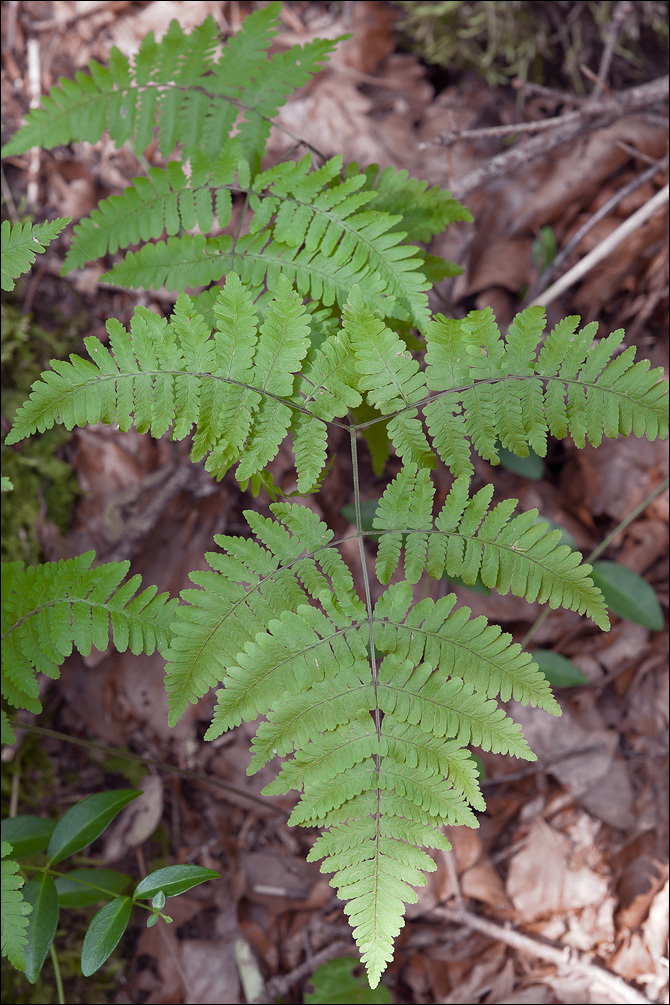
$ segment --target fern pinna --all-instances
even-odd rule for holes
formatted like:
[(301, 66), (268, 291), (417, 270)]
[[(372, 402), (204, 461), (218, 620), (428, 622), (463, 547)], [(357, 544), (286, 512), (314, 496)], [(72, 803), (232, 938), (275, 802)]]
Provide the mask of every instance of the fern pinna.
[[(634, 360), (634, 347), (613, 358), (623, 333), (593, 343), (595, 329), (569, 317), (545, 335), (544, 311), (533, 307), (519, 314), (503, 338), (489, 310), (473, 312), (462, 322), (436, 317), (426, 326), (426, 367), (366, 304), (359, 288), (352, 289), (339, 330), (315, 344), (311, 316), (286, 277), (280, 276), (259, 324), (253, 291), (231, 272), (213, 307), (216, 322), (213, 331), (182, 294), (169, 322), (138, 306), (128, 332), (117, 321), (108, 322), (109, 348), (93, 337), (86, 340), (89, 358), (53, 363), (17, 416), (8, 443), (62, 421), (67, 427), (101, 421), (180, 438), (193, 435), (192, 456), (219, 477), (234, 463), (238, 479), (260, 473), (289, 432), (293, 439), (300, 492), (310, 489), (326, 465), (329, 424), (347, 428), (351, 444), (363, 593), (361, 598), (331, 532), (307, 506), (275, 502), (271, 517), (245, 513), (253, 537), (216, 537), (219, 550), (207, 556), (211, 571), (195, 572), (171, 631), (166, 679), (172, 723), (207, 690), (222, 683), (208, 738), (263, 715), (252, 745), (251, 772), (275, 756), (288, 756), (267, 793), (300, 792), (291, 822), (324, 828), (309, 857), (321, 858), (347, 908), (373, 986), (389, 961), (404, 908), (435, 863), (420, 847), (446, 847), (442, 823), (477, 825), (473, 810), (484, 808), (469, 745), (533, 759), (521, 732), (498, 704), (511, 698), (559, 713), (546, 681), (528, 654), (483, 617), (474, 618), (450, 596), (413, 602), (412, 584), (427, 576), (456, 575), (520, 597), (585, 613), (605, 630), (609, 624), (603, 600), (578, 556), (532, 511), (514, 515), (515, 499), (492, 505), (492, 487), (470, 494), (471, 449), (495, 462), (498, 441), (523, 455), (531, 447), (544, 455), (548, 434), (573, 437), (577, 444), (630, 433), (652, 437), (667, 434), (666, 388), (659, 371)], [(364, 425), (354, 418), (360, 404), (376, 410), (404, 464), (381, 498), (372, 532), (361, 529), (357, 438)], [(434, 512), (434, 469), (438, 456), (455, 477), (440, 511)], [(377, 573), (383, 592), (370, 585), (364, 555), (365, 533), (378, 541)]]

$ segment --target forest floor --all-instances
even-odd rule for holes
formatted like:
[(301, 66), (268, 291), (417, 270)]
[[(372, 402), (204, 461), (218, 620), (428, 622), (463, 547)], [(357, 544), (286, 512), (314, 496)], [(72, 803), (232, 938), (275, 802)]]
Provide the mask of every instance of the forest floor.
[[(385, 980), (396, 1003), (568, 1003), (667, 1002), (668, 982), (668, 650), (667, 635), (616, 617), (607, 636), (571, 612), (553, 612), (534, 633), (531, 644), (562, 653), (583, 670), (589, 684), (558, 691), (563, 717), (554, 721), (535, 709), (514, 710), (539, 761), (520, 770), (505, 757), (483, 754), (487, 808), (478, 831), (451, 829), (452, 853), (435, 853), (437, 867), (413, 904)], [(287, 801), (252, 803), (266, 779), (246, 776), (249, 730), (243, 727), (209, 744), (201, 742), (213, 701), (208, 696), (168, 730), (161, 659), (109, 653), (68, 659), (59, 681), (48, 681), (40, 725), (55, 735), (22, 732), (18, 747), (4, 754), (3, 812), (55, 814), (84, 794), (131, 784), (144, 790), (94, 852), (105, 865), (138, 875), (167, 862), (196, 862), (224, 876), (174, 900), (174, 925), (132, 930), (119, 947), (119, 961), (89, 984), (65, 966), (67, 1000), (124, 1003), (235, 1003), (244, 1001), (239, 970), (258, 968), (266, 985), (260, 1000), (299, 1002), (318, 963), (356, 951), (340, 904), (316, 866), (306, 864), (307, 837), (285, 825)], [(563, 262), (555, 279), (604, 241), (667, 183), (667, 121), (656, 106), (631, 113), (621, 94), (636, 81), (602, 91), (602, 99), (620, 99), (621, 110), (606, 121), (573, 95), (526, 86), (493, 88), (473, 75), (449, 80), (399, 48), (392, 6), (360, 0), (348, 4), (294, 3), (285, 5), (277, 47), (351, 31), (327, 69), (283, 108), (279, 121), (327, 155), (392, 167), (449, 189), (473, 211), (475, 224), (456, 224), (435, 240), (431, 250), (465, 266), (463, 275), (440, 285), (432, 306), (458, 315), (491, 304), (502, 328), (548, 281), (535, 262), (549, 227), (559, 250), (603, 205), (613, 202)], [(144, 581), (176, 594), (187, 585), (188, 571), (202, 567), (214, 533), (239, 533), (243, 508), (267, 509), (269, 499), (243, 494), (230, 476), (218, 484), (189, 463), (183, 445), (101, 427), (77, 430), (62, 450), (82, 489), (66, 534), (44, 515), (36, 532), (48, 561), (94, 548), (100, 560), (130, 559)], [(60, 2), (2, 3), (2, 139), (17, 130), (32, 98), (27, 56), (32, 41), (40, 92), (96, 59), (105, 62), (113, 43), (130, 56), (149, 29), (161, 36), (174, 16), (186, 30), (212, 14), (229, 35), (253, 3), (195, 2)], [(578, 451), (569, 440), (555, 445), (537, 478), (478, 461), (475, 477), (566, 528), (586, 556), (668, 476), (667, 446), (632, 438)], [(549, 323), (571, 313), (599, 322), (602, 335), (621, 327), (654, 366), (668, 367), (667, 206), (654, 213), (600, 263), (548, 303)], [(142, 170), (132, 153), (105, 140), (12, 159), (3, 166), (3, 217), (30, 210), (38, 218), (84, 215)], [(64, 245), (54, 245), (19, 288), (22, 308), (57, 336), (49, 311), (56, 303), (65, 317), (84, 312), (86, 333), (103, 337), (108, 316), (126, 323), (138, 301), (165, 313), (174, 298), (153, 292), (134, 294), (97, 286), (101, 266), (92, 263), (66, 279), (58, 278)], [(603, 556), (644, 575), (668, 615), (668, 493), (666, 488), (612, 541)], [(541, 612), (537, 604), (458, 588), (459, 600), (522, 640)], [(334, 462), (326, 492), (310, 502), (337, 533), (346, 529), (349, 479)], [(577, 130), (561, 120), (538, 151), (533, 130), (512, 147), (498, 127), (541, 120), (580, 110)], [(11, 977), (2, 1002), (52, 1001), (50, 961), (36, 990)], [(72, 959), (86, 922), (77, 915), (55, 942)], [(287, 448), (272, 462), (275, 482), (290, 491), (294, 460)], [(387, 480), (364, 461), (363, 496), (377, 499)], [(286, 153), (289, 140), (275, 129), (268, 162)], [(238, 963), (239, 945), (251, 947), (251, 964)], [(651, 66), (645, 80), (653, 82), (662, 70)]]

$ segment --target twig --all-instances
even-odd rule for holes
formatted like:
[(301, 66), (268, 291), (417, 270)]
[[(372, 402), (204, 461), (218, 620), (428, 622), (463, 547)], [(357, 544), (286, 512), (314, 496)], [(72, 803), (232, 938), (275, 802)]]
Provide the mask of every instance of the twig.
[(629, 0), (619, 0), (615, 8), (608, 26), (607, 38), (602, 55), (597, 76), (598, 91), (605, 88), (613, 56), (616, 43), (631, 7)]
[[(28, 81), (30, 99), (29, 103), (32, 110), (40, 105), (41, 90), (39, 42), (34, 38), (28, 38), (27, 43)], [(27, 205), (31, 210), (37, 206), (39, 192), (38, 181), (40, 166), (40, 147), (36, 146), (30, 149), (27, 186)]]
[(418, 149), (423, 150), (435, 146), (442, 146), (449, 147), (464, 140), (473, 138), (477, 139), (482, 138), (515, 135), (519, 133), (532, 133), (548, 130), (574, 119), (583, 119), (583, 113), (579, 109), (552, 118), (521, 122), (506, 125), (458, 131), (454, 130), (440, 135), (432, 140), (420, 143)]
[(95, 742), (74, 737), (64, 733), (13, 719), (10, 724), (17, 730), (24, 731), (38, 735), (47, 736), (65, 742), (101, 752), (110, 756), (119, 757), (159, 769), (159, 770), (195, 780), (241, 797), (255, 803), (264, 809), (277, 813), (285, 817), (291, 814), (262, 796), (256, 796), (220, 779), (185, 769), (157, 760), (132, 753), (125, 748), (108, 746)]
[(252, 1005), (270, 1005), (275, 1002), (278, 997), (286, 995), (292, 985), (313, 973), (318, 966), (341, 954), (346, 950), (351, 951), (356, 951), (352, 943), (341, 940), (333, 942), (323, 949), (312, 955), (301, 964), (285, 975), (281, 975), (273, 978), (266, 984), (264, 994), (255, 999)]
[(653, 162), (653, 166), (634, 178), (631, 182), (617, 190), (611, 198), (597, 211), (584, 224), (573, 236), (561, 250), (549, 267), (545, 270), (536, 286), (527, 296), (526, 300), (533, 301), (542, 291), (546, 289), (564, 262), (592, 228), (602, 219), (606, 217), (620, 202), (654, 177), (660, 170), (668, 165), (668, 156), (659, 161)]
[(620, 93), (614, 97), (596, 100), (588, 99), (580, 105), (582, 115), (575, 118), (562, 117), (562, 124), (555, 124), (555, 131), (548, 135), (544, 133), (514, 147), (470, 172), (452, 184), (451, 189), (455, 198), (462, 199), (470, 192), (524, 164), (528, 163), (558, 147), (575, 139), (580, 133), (605, 127), (625, 115), (646, 110), (655, 102), (667, 100), (668, 77), (666, 76)]
[(550, 962), (556, 965), (560, 971), (572, 974), (578, 973), (592, 981), (603, 986), (623, 1005), (653, 1005), (647, 997), (632, 987), (622, 978), (601, 966), (591, 962), (586, 955), (571, 947), (540, 940), (517, 930), (507, 928), (467, 911), (436, 906), (427, 917), (446, 921), (456, 925), (464, 925), (516, 950)]
[(660, 190), (612, 233), (550, 287), (531, 302), (528, 306), (547, 306), (590, 271), (593, 267), (608, 257), (613, 250), (642, 225), (659, 209), (668, 203), (669, 187), (667, 183), (664, 188)]

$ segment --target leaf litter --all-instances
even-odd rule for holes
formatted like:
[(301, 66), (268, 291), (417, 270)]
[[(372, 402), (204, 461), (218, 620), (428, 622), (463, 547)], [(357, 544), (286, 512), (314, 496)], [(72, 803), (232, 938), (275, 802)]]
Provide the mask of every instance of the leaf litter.
[[(498, 755), (484, 755), (488, 809), (479, 832), (453, 829), (451, 853), (434, 853), (437, 866), (410, 912), (388, 977), (395, 1002), (551, 1002), (668, 1001), (667, 638), (622, 620), (604, 637), (569, 612), (552, 613), (533, 641), (564, 654), (586, 673), (590, 685), (560, 693), (564, 716), (557, 721), (527, 709), (516, 710), (539, 762), (521, 770)], [(656, 113), (623, 115), (478, 186), (467, 187), (508, 150), (496, 128), (562, 114), (560, 96), (492, 88), (473, 77), (436, 82), (414, 54), (398, 51), (394, 8), (362, 0), (350, 4), (287, 3), (276, 47), (352, 32), (326, 69), (280, 111), (279, 123), (328, 155), (343, 152), (346, 160), (392, 166), (453, 190), (473, 210), (475, 225), (454, 224), (430, 249), (464, 265), (464, 275), (437, 288), (456, 313), (493, 304), (504, 325), (542, 279), (532, 253), (542, 228), (550, 226), (559, 249), (617, 193), (667, 152), (667, 126)], [(74, 655), (51, 691), (60, 700), (56, 727), (214, 778), (236, 789), (224, 793), (199, 780), (150, 775), (145, 792), (145, 829), (117, 833), (113, 855), (142, 861), (155, 847), (145, 830), (162, 816), (173, 861), (196, 861), (222, 872), (225, 878), (174, 900), (175, 924), (142, 931), (116, 1002), (242, 1002), (241, 958), (274, 990), (293, 1001), (311, 958), (333, 946), (344, 956), (352, 943), (338, 902), (320, 874), (303, 861), (312, 838), (286, 829), (283, 814), (249, 800), (264, 782), (246, 778), (248, 748), (245, 728), (208, 746), (196, 739), (212, 699), (192, 709), (175, 730), (166, 729), (161, 660), (105, 654), (87, 662)], [(194, 472), (176, 446), (99, 427), (77, 432), (68, 451), (85, 492), (67, 537), (46, 533), (42, 544), (48, 559), (95, 547), (101, 559), (128, 557), (148, 582), (177, 593), (191, 568), (201, 567), (213, 533), (236, 533), (242, 508), (252, 504), (266, 511), (268, 500), (243, 498), (231, 483), (217, 486)], [(39, 39), (42, 90), (96, 58), (105, 61), (113, 43), (130, 55), (149, 29), (160, 38), (175, 15), (185, 29), (213, 15), (225, 36), (237, 30), (252, 3), (198, 1), (190, 3), (18, 3), (3, 24), (3, 123), (14, 130), (27, 106), (26, 43)], [(480, 462), (476, 475), (567, 527), (586, 554), (668, 474), (665, 446), (630, 439), (576, 452), (568, 442), (553, 446), (541, 483)], [(576, 312), (610, 330), (624, 325), (655, 365), (668, 366), (667, 215), (660, 212), (548, 309), (550, 317)], [(139, 168), (128, 150), (116, 151), (104, 140), (40, 156), (41, 210), (77, 218), (129, 181)], [(605, 555), (644, 575), (668, 610), (668, 497), (666, 492), (614, 541)], [(574, 264), (655, 194), (667, 178), (667, 164), (588, 231), (563, 267)], [(487, 613), (520, 640), (540, 610), (510, 597), (482, 597), (458, 586), (459, 599), (478, 613)], [(132, 313), (132, 297), (92, 287), (100, 270), (92, 267), (74, 279), (93, 319)], [(113, 785), (103, 764), (55, 741), (45, 741), (55, 763), (84, 769), (73, 791)], [(277, 484), (290, 486), (292, 458), (280, 452), (272, 470)], [(275, 128), (268, 149), (271, 159), (284, 155), (293, 141)], [(14, 201), (20, 201), (24, 161), (7, 168)], [(336, 530), (344, 530), (340, 499), (325, 515)], [(544, 944), (565, 952), (561, 964), (541, 956)], [(161, 313), (166, 305), (152, 292), (141, 301)], [(603, 985), (583, 961), (607, 968)], [(378, 481), (369, 469), (364, 490), (378, 494)], [(544, 940), (515, 945), (508, 932)], [(53, 256), (47, 255), (46, 270), (59, 272)], [(188, 484), (177, 475), (184, 467), (192, 473)], [(334, 498), (341, 494), (336, 461)], [(470, 129), (480, 133), (452, 143)]]

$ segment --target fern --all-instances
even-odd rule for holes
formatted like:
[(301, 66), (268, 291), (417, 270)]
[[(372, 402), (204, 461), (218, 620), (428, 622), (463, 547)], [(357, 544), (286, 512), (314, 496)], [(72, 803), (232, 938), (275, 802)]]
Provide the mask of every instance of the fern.
[[(300, 495), (316, 490), (328, 469), (331, 429), (350, 437), (362, 595), (331, 531), (308, 506), (275, 500), (268, 516), (246, 511), (249, 536), (217, 536), (205, 570), (193, 572), (181, 606), (150, 589), (138, 595), (139, 576), (122, 583), (128, 563), (92, 567), (92, 554), (31, 570), (12, 562), (3, 569), (3, 693), (9, 704), (38, 711), (37, 672), (55, 676), (67, 653), (114, 646), (165, 654), (170, 724), (213, 687), (219, 690), (208, 739), (260, 716), (251, 748), (250, 774), (278, 756), (278, 772), (265, 794), (298, 793), (290, 822), (323, 829), (311, 852), (344, 900), (373, 988), (391, 957), (406, 904), (436, 865), (422, 848), (449, 848), (442, 825), (475, 825), (484, 805), (471, 746), (533, 760), (523, 734), (502, 705), (511, 699), (560, 714), (543, 673), (511, 637), (449, 596), (414, 602), (413, 587), (426, 577), (452, 577), (585, 615), (607, 630), (607, 610), (586, 566), (533, 511), (515, 514), (516, 499), (493, 503), (491, 485), (471, 494), (472, 453), (497, 464), (500, 445), (520, 455), (546, 454), (548, 437), (571, 437), (578, 446), (633, 433), (650, 438), (667, 435), (666, 383), (631, 347), (618, 354), (622, 331), (596, 342), (596, 327), (568, 317), (547, 334), (543, 309), (529, 308), (501, 335), (491, 311), (473, 311), (463, 321), (430, 316), (426, 292), (436, 278), (460, 271), (416, 246), (470, 213), (447, 193), (394, 170), (344, 165), (338, 156), (315, 168), (310, 157), (261, 170), (270, 121), (287, 96), (320, 68), (335, 43), (319, 41), (270, 57), (266, 53), (277, 30), (277, 3), (247, 16), (242, 30), (220, 48), (212, 19), (187, 36), (175, 23), (160, 44), (149, 35), (131, 64), (114, 50), (108, 69), (92, 62), (89, 73), (60, 83), (2, 152), (109, 135), (142, 153), (155, 132), (165, 168), (153, 167), (77, 225), (64, 270), (122, 251), (108, 278), (114, 283), (181, 291), (169, 320), (138, 306), (127, 330), (114, 319), (107, 322), (108, 342), (86, 338), (88, 356), (53, 362), (16, 416), (6, 444), (61, 424), (68, 428), (101, 422), (191, 441), (191, 459), (220, 479), (232, 466), (241, 484), (274, 485), (267, 466), (290, 435)], [(403, 466), (381, 496), (372, 530), (364, 532), (360, 512), (358, 435), (365, 437), (380, 473), (391, 443)], [(440, 461), (453, 480), (442, 506), (434, 506)], [(369, 582), (364, 537), (377, 543), (377, 586)], [(243, 213), (233, 232), (230, 219), (236, 198)], [(182, 291), (207, 286), (193, 298)]]
[[(25, 568), (21, 562), (2, 563), (2, 695), (10, 705), (37, 713), (41, 711), (37, 672), (57, 679), (61, 664), (74, 648), (87, 656), (93, 647), (104, 652), (109, 644), (110, 628), (115, 647), (119, 652), (148, 653), (166, 649), (171, 636), (170, 626), (177, 602), (163, 594), (156, 596), (156, 587), (149, 587), (136, 596), (141, 581), (139, 574), (122, 583), (130, 562), (109, 563), (91, 569), (94, 552), (89, 552), (72, 559)], [(3, 735), (3, 742), (13, 742), (11, 736)]]
[(49, 245), (69, 223), (71, 218), (60, 218), (37, 225), (28, 222), (11, 225), (7, 220), (3, 221), (1, 230), (2, 252), (1, 289), (11, 292), (15, 286), (15, 280), (22, 274), (28, 271), (39, 253), (43, 253)]
[(547, 433), (562, 437), (570, 433), (578, 446), (632, 433), (651, 438), (667, 435), (666, 392), (660, 369), (650, 370), (648, 361), (634, 362), (635, 347), (610, 360), (624, 333), (616, 332), (593, 347), (594, 324), (577, 331), (579, 318), (569, 318), (554, 328), (538, 351), (545, 325), (543, 308), (530, 308), (516, 317), (506, 341), (501, 337), (490, 310), (471, 312), (464, 321), (435, 320), (429, 326), (425, 371), (399, 338), (365, 304), (358, 287), (350, 293), (340, 334), (327, 338), (318, 349), (310, 349), (311, 317), (284, 275), (277, 276), (276, 293), (259, 328), (251, 293), (232, 272), (213, 305), (217, 328), (212, 332), (186, 295), (180, 295), (170, 324), (143, 307), (136, 308), (129, 333), (116, 321), (108, 322), (111, 352), (93, 336), (85, 340), (90, 360), (71, 355), (69, 363), (60, 362), (36, 384), (5, 442), (10, 444), (61, 421), (68, 429), (101, 421), (159, 436), (172, 428), (173, 439), (185, 438), (195, 426), (192, 460), (208, 456), (206, 468), (219, 478), (238, 460), (237, 477), (244, 480), (261, 471), (275, 455), (289, 428), (293, 433), (300, 488), (304, 492), (318, 479), (326, 463), (326, 423), (345, 416), (363, 400), (389, 418), (387, 433), (406, 464), (424, 468), (435, 467), (435, 456), (418, 415), (422, 408), (433, 448), (457, 478), (472, 474), (471, 445), (485, 459), (498, 463), (497, 442), (526, 457), (530, 446), (544, 456)]
[(1, 951), (18, 970), (26, 970), (25, 950), (28, 940), (26, 932), (28, 925), (28, 915), (31, 911), (31, 907), (25, 900), (21, 891), (23, 880), (18, 874), (19, 867), (17, 862), (6, 859), (13, 849), (10, 843), (3, 841), (1, 845), (2, 860), (0, 864), (2, 875), (2, 898), (3, 908), (1, 917), (2, 921)]

